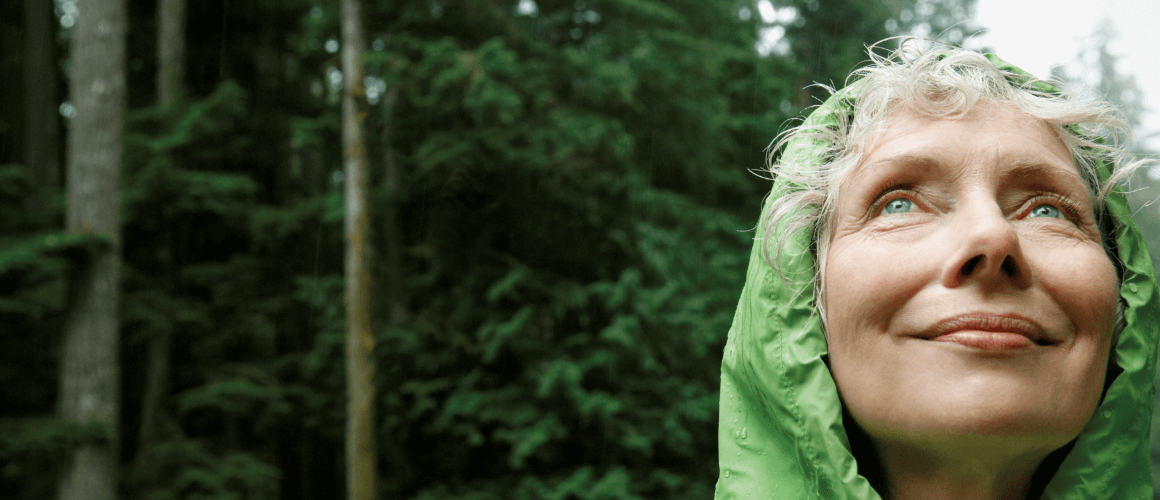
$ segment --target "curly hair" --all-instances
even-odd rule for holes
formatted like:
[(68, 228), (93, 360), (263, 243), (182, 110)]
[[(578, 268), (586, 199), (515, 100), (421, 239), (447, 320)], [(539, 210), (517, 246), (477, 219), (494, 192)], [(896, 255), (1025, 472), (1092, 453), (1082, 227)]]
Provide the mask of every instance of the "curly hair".
[(841, 92), (826, 86), (835, 105), (834, 112), (817, 111), (799, 125), (781, 133), (769, 149), (769, 173), (782, 186), (768, 202), (761, 221), (764, 232), (763, 250), (765, 259), (785, 281), (780, 262), (790, 237), (800, 231), (810, 231), (815, 264), (814, 281), (816, 297), (823, 298), (822, 278), (838, 193), (845, 176), (861, 163), (869, 141), (889, 124), (893, 111), (905, 108), (926, 117), (952, 119), (964, 116), (982, 102), (1009, 105), (1053, 127), (1071, 155), (1094, 200), (1092, 208), (1100, 224), (1103, 242), (1114, 262), (1118, 261), (1112, 248), (1116, 222), (1104, 210), (1106, 195), (1147, 160), (1137, 160), (1125, 150), (1131, 131), (1119, 111), (1108, 102), (1083, 100), (1066, 91), (1063, 82), (1039, 80), (991, 56), (952, 46), (925, 46), (920, 39), (904, 39), (899, 48), (886, 56), (875, 53), (882, 42), (868, 47), (869, 64), (854, 71)]

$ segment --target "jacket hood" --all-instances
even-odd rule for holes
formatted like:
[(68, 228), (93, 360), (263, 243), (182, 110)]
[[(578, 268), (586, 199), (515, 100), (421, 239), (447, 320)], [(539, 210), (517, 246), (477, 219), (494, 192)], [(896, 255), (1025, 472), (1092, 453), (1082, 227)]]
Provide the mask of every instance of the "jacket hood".
[[(850, 449), (838, 392), (826, 362), (827, 346), (815, 307), (810, 231), (803, 230), (791, 235), (779, 257), (784, 280), (764, 259), (762, 224), (758, 226), (745, 284), (723, 354), (718, 438), (720, 471), (715, 498), (719, 500), (780, 498), (833, 500), (881, 498), (860, 473)], [(1144, 239), (1133, 220), (1125, 195), (1115, 191), (1107, 197), (1107, 210), (1121, 225), (1115, 240), (1123, 272), (1120, 293), (1125, 306), (1125, 327), (1114, 346), (1117, 369), (1108, 370), (1112, 380), (1103, 399), (1048, 484), (1042, 499), (1152, 499), (1152, 486), (1149, 439), (1153, 405), (1160, 302), (1154, 270)], [(832, 96), (805, 120), (810, 125), (836, 124), (837, 113), (849, 113), (848, 99), (857, 100), (858, 84), (854, 84)], [(789, 141), (783, 154), (785, 161), (817, 166), (821, 161), (821, 148), (804, 138)], [(986, 56), (1011, 79), (1030, 75), (992, 55)], [(769, 200), (796, 189), (780, 178), (775, 181)], [(1112, 169), (1102, 164), (1098, 174), (1106, 180)], [(1056, 91), (1043, 83), (1040, 90)]]

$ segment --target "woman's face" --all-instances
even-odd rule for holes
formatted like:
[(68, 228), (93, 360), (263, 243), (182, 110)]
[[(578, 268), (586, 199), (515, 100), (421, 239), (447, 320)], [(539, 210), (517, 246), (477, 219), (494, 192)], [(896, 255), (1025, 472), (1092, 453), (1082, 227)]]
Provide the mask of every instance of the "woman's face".
[(1102, 247), (1091, 199), (1065, 146), (1049, 126), (1012, 108), (984, 103), (961, 119), (928, 119), (902, 108), (870, 145), (861, 164), (847, 176), (841, 189), (825, 264), (825, 303), (832, 372), (851, 415), (880, 446), (961, 449), (962, 445), (1015, 446), (1020, 453), (1045, 453), (1074, 439), (1092, 414), (1101, 393), (1117, 302), (1117, 282), (1114, 268)]

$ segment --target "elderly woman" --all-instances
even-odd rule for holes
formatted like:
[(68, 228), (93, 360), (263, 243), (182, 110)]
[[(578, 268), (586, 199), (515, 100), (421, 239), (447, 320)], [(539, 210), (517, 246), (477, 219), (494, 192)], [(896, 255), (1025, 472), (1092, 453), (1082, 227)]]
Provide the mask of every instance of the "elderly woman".
[(1100, 131), (1118, 137), (1127, 131), (1110, 106), (1077, 101), (995, 57), (962, 50), (923, 51), (907, 43), (903, 49), (856, 72), (851, 85), (838, 92), (786, 135), (784, 152), (771, 168), (775, 181), (750, 262), (747, 280), (725, 351), (722, 372), (718, 499), (1152, 499), (1149, 444), (1159, 307), (1152, 262), (1117, 183), (1138, 165), (1117, 145), (1095, 138)]

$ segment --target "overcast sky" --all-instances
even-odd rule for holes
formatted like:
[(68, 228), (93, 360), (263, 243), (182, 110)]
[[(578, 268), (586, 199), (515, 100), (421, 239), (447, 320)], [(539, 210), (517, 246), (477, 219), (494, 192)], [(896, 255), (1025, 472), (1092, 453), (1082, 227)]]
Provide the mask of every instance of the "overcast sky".
[[(984, 35), (965, 44), (969, 47), (989, 46), (1001, 57), (1039, 77), (1048, 77), (1051, 66), (1058, 64), (1074, 65), (1082, 44), (1094, 31), (1098, 22), (1105, 18), (1112, 20), (1118, 35), (1110, 46), (1112, 53), (1121, 57), (1117, 69), (1122, 74), (1135, 75), (1149, 110), (1145, 115), (1144, 129), (1134, 132), (1138, 139), (1160, 130), (1160, 59), (1160, 0), (1062, 0), (1040, 1), (1010, 0), (977, 0), (977, 22), (990, 30)], [(1160, 136), (1146, 142), (1153, 150), (1160, 151)], [(1074, 71), (1079, 66), (1070, 66)]]

